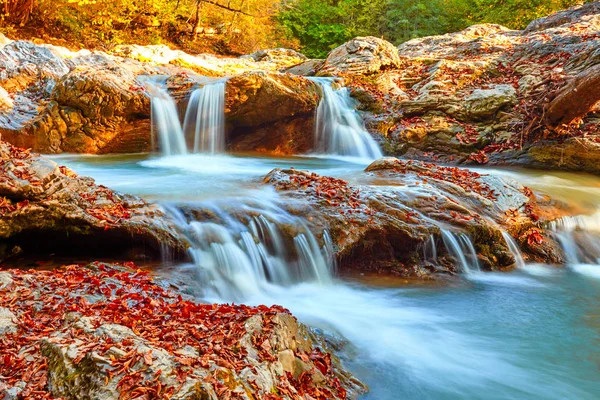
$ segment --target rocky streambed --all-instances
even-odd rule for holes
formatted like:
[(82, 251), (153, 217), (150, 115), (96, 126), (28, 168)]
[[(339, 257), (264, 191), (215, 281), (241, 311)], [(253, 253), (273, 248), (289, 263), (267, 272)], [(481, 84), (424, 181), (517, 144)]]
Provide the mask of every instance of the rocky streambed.
[(0, 393), (5, 398), (131, 399), (138, 398), (218, 399), (232, 398), (354, 398), (366, 388), (342, 368), (336, 357), (321, 350), (312, 338), (317, 337), (281, 307), (201, 304), (154, 281), (148, 272), (135, 271), (135, 265), (117, 266), (96, 263), (87, 266), (73, 265), (50, 271), (12, 270), (0, 272), (0, 342), (2, 346)]
[[(597, 279), (600, 260), (597, 180), (594, 176), (477, 168), (482, 164), (521, 165), (597, 173), (597, 107), (594, 97), (600, 9), (597, 1), (533, 22), (525, 31), (511, 31), (496, 25), (473, 26), (462, 32), (407, 42), (398, 48), (378, 38), (357, 38), (332, 51), (325, 60), (310, 60), (293, 50), (273, 49), (238, 58), (190, 55), (161, 46), (120, 46), (109, 52), (73, 50), (1, 37), (0, 60), (0, 259), (0, 396), (7, 398), (357, 398), (371, 385), (371, 398), (485, 398), (481, 389), (508, 397), (553, 398), (593, 398), (599, 379), (585, 360), (569, 367), (546, 354), (573, 354), (578, 345), (555, 343), (555, 332), (566, 332), (586, 349), (590, 347), (589, 309), (572, 305), (595, 302), (600, 294), (584, 277)], [(19, 268), (33, 260), (58, 260), (73, 264), (50, 270)], [(200, 92), (217, 81), (224, 91), (203, 106)], [(435, 283), (436, 293), (401, 287), (409, 280)], [(531, 347), (522, 356), (511, 340), (513, 335)], [(522, 322), (541, 319), (549, 324), (530, 331)], [(449, 315), (475, 323), (458, 326)], [(218, 121), (206, 135), (202, 123)], [(568, 93), (584, 89), (581, 102)], [(36, 153), (85, 153), (45, 157)], [(187, 131), (188, 110), (196, 123)], [(284, 306), (312, 328), (301, 325)], [(572, 102), (574, 112), (565, 112), (564, 104)], [(549, 300), (559, 312), (547, 313)], [(205, 149), (204, 141), (223, 144)], [(132, 261), (152, 271), (142, 273)]]

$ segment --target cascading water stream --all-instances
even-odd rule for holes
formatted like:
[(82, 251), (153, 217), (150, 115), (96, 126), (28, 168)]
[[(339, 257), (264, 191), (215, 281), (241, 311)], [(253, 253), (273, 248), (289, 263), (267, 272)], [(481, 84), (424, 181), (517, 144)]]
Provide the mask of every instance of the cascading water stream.
[(157, 138), (161, 154), (165, 156), (183, 155), (189, 152), (214, 154), (223, 152), (225, 148), (225, 126), (224, 105), (226, 80), (220, 80), (207, 83), (192, 92), (184, 118), (183, 127), (180, 120), (175, 101), (166, 88), (166, 77), (144, 77), (140, 79), (151, 98), (151, 105), (153, 138)]
[(334, 255), (331, 241), (326, 231), (323, 235), (324, 246), (320, 246), (317, 239), (306, 226), (303, 220), (288, 213), (274, 203), (263, 198), (259, 200), (247, 199), (237, 203), (223, 206), (209, 205), (205, 209), (216, 217), (214, 221), (196, 220), (177, 207), (165, 206), (167, 211), (185, 233), (192, 246), (190, 253), (198, 280), (203, 287), (204, 295), (230, 300), (238, 300), (248, 298), (262, 292), (269, 287), (285, 287), (305, 282), (324, 284), (331, 282), (334, 265)]
[(480, 271), (480, 268), (476, 252), (470, 238), (465, 234), (456, 234), (447, 230), (442, 229), (441, 232), (443, 241), (449, 254), (457, 260), (461, 269), (464, 274), (470, 274), (476, 271)]
[(563, 250), (568, 264), (570, 268), (578, 272), (600, 278), (600, 212), (597, 212), (590, 216), (584, 216), (564, 217), (554, 221), (549, 224), (549, 228), (553, 231)]
[(158, 77), (148, 77), (140, 78), (151, 98), (151, 117), (152, 135), (153, 139), (158, 138), (160, 151), (165, 155), (179, 155), (188, 153), (184, 133), (180, 122), (176, 104), (174, 100), (170, 95), (165, 87), (166, 77), (160, 76)]
[(355, 109), (355, 104), (347, 88), (333, 89), (334, 79), (330, 78), (309, 78), (319, 84), (323, 92), (323, 97), (317, 109), (315, 133), (316, 152), (322, 153), (371, 159), (382, 158), (382, 153), (377, 143), (366, 130), (362, 121)]
[(211, 153), (209, 154), (221, 153), (225, 151), (225, 115), (224, 111), (225, 103), (225, 92), (226, 82), (225, 80), (207, 84), (201, 88), (194, 90), (190, 98), (186, 112), (183, 127), (183, 131), (186, 137), (194, 137), (192, 149), (194, 153)]
[[(301, 322), (324, 331), (332, 340), (348, 368), (371, 387), (364, 400), (429, 399), (596, 399), (600, 389), (597, 365), (597, 328), (594, 323), (600, 294), (598, 282), (558, 268), (541, 267), (549, 273), (531, 274), (529, 269), (498, 273), (472, 273), (449, 285), (436, 286), (406, 285), (395, 280), (383, 282), (368, 276), (350, 279), (333, 279), (333, 253), (327, 234), (314, 236), (302, 227), (303, 218), (287, 213), (277, 206), (283, 200), (248, 182), (257, 182), (274, 166), (272, 160), (243, 158), (234, 165), (229, 160), (217, 166), (197, 165), (185, 159), (186, 169), (166, 167), (133, 158), (127, 164), (108, 157), (107, 163), (91, 162), (89, 156), (61, 156), (62, 163), (111, 187), (162, 202), (177, 202), (177, 206), (168, 206), (169, 213), (191, 239), (193, 263), (186, 265), (167, 264), (154, 270), (176, 285), (185, 280), (179, 288), (208, 302), (242, 302), (249, 305), (278, 304), (290, 310)], [(474, 270), (467, 238), (460, 239), (458, 230), (446, 233), (450, 249), (446, 251), (442, 237), (435, 235), (422, 248), (424, 259), (433, 262), (454, 249), (456, 261)], [(580, 261), (591, 262), (581, 248), (589, 253), (594, 249), (583, 237), (599, 233), (590, 217), (558, 220), (554, 228), (557, 233), (571, 235), (577, 245), (575, 253)], [(314, 163), (325, 163), (329, 160), (293, 160), (295, 168), (314, 168)], [(186, 202), (201, 202), (214, 205), (186, 206)], [(327, 175), (334, 176), (340, 172), (335, 165)], [(287, 165), (288, 159), (278, 159), (277, 163)], [(258, 162), (265, 170), (254, 171)], [(314, 245), (313, 238), (326, 246)], [(255, 200), (239, 201), (240, 196)]]
[(518, 245), (512, 236), (508, 232), (502, 231), (503, 238), (504, 238), (507, 245), (515, 260), (516, 268), (525, 268), (525, 262), (522, 253)]

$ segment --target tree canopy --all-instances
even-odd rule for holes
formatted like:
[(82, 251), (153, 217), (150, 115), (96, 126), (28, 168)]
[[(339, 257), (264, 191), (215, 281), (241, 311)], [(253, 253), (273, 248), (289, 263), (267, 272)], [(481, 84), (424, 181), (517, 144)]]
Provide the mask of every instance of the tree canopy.
[(160, 44), (171, 44), (193, 51), (209, 51), (232, 54), (246, 53), (262, 48), (283, 46), (297, 48), (312, 57), (324, 57), (330, 50), (354, 37), (370, 35), (384, 38), (396, 44), (418, 37), (440, 34), (460, 30), (475, 23), (498, 23), (514, 29), (522, 29), (532, 20), (562, 9), (585, 2), (585, 0), (116, 0), (0, 0), (0, 20), (4, 21), (2, 30), (11, 34), (10, 30), (25, 31), (29, 37), (39, 35), (62, 38), (82, 47), (108, 46), (121, 43)]

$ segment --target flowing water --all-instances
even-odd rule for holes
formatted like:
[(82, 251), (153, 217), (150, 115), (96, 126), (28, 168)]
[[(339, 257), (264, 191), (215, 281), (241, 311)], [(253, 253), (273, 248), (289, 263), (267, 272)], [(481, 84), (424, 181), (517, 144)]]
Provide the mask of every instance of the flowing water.
[[(406, 285), (394, 280), (383, 282), (364, 277), (341, 278), (336, 275), (326, 231), (317, 238), (305, 227), (305, 221), (282, 210), (277, 193), (261, 185), (261, 178), (274, 167), (295, 167), (356, 182), (365, 183), (364, 165), (331, 158), (260, 158), (251, 156), (186, 154), (168, 157), (136, 156), (60, 156), (55, 160), (107, 186), (159, 202), (185, 231), (193, 246), (191, 253), (194, 262), (186, 265), (167, 265), (158, 272), (187, 284), (187, 289), (204, 300), (243, 302), (249, 304), (282, 304), (302, 321), (346, 342), (342, 355), (347, 366), (372, 388), (364, 399), (595, 399), (600, 391), (600, 264), (600, 225), (597, 217), (563, 219), (552, 227), (570, 255), (568, 268), (521, 264), (511, 273), (480, 273), (468, 237), (456, 232), (444, 233), (444, 244), (463, 267), (464, 278), (442, 285)], [(600, 179), (585, 175), (487, 169), (486, 173), (511, 177), (582, 207), (600, 207)], [(435, 260), (439, 251), (432, 240), (423, 250), (426, 258)], [(510, 248), (518, 254), (518, 246), (508, 238)], [(189, 211), (191, 207), (201, 211), (202, 218)], [(316, 244), (320, 237), (326, 246)]]
[(167, 76), (146, 76), (138, 78), (144, 86), (151, 99), (153, 138), (158, 138), (158, 147), (164, 156), (184, 155), (188, 153), (207, 153), (212, 154), (225, 152), (225, 92), (226, 80), (222, 79), (206, 82), (200, 87), (192, 91), (188, 103), (182, 125), (176, 102), (168, 92), (166, 82)]
[(310, 78), (320, 85), (323, 91), (323, 97), (317, 109), (315, 133), (316, 151), (321, 153), (362, 158), (373, 160), (382, 156), (381, 150), (370, 134), (366, 131), (362, 119), (355, 111), (356, 103), (351, 97), (349, 91), (346, 87), (334, 88), (334, 78)]
[[(152, 112), (153, 137), (158, 138), (158, 146), (162, 154), (166, 156), (180, 155), (188, 153), (206, 153), (210, 154), (223, 153), (226, 147), (225, 118), (225, 104), (226, 78), (211, 81), (192, 91), (181, 124), (176, 103), (167, 91), (166, 76), (149, 76), (140, 78), (151, 98)], [(315, 126), (315, 153), (348, 157), (367, 160), (373, 160), (382, 156), (379, 146), (365, 128), (361, 118), (355, 109), (356, 104), (346, 87), (334, 88), (334, 78), (311, 78), (322, 87), (323, 97), (316, 111)]]
[[(348, 367), (372, 388), (366, 399), (595, 399), (600, 391), (600, 215), (564, 218), (549, 226), (562, 245), (568, 258), (568, 269), (526, 264), (516, 243), (506, 232), (503, 237), (516, 260), (518, 269), (505, 274), (482, 272), (471, 240), (466, 234), (441, 227), (444, 248), (456, 261), (463, 277), (444, 285), (404, 286), (397, 281), (377, 282), (367, 277), (337, 277), (333, 246), (327, 231), (312, 232), (303, 218), (285, 211), (277, 192), (261, 184), (262, 177), (275, 167), (296, 167), (362, 184), (386, 185), (362, 173), (366, 163), (382, 155), (380, 149), (364, 127), (348, 91), (329, 78), (313, 78), (324, 92), (316, 113), (315, 138), (317, 157), (263, 158), (245, 155), (224, 155), (225, 145), (224, 99), (226, 80), (210, 81), (191, 93), (182, 124), (174, 101), (167, 91), (164, 77), (150, 77), (144, 82), (152, 99), (152, 121), (162, 156), (60, 156), (57, 160), (111, 188), (157, 201), (184, 233), (191, 245), (189, 265), (174, 265), (165, 253), (164, 266), (157, 272), (185, 284), (186, 290), (202, 299), (215, 302), (241, 302), (249, 304), (279, 304), (288, 308), (301, 320), (345, 345), (341, 354)], [(583, 209), (600, 209), (600, 179), (591, 176), (500, 170), (484, 170), (493, 175), (507, 175)], [(424, 244), (423, 257), (436, 263), (439, 250), (433, 237)]]
[(184, 120), (183, 131), (186, 136), (193, 138), (193, 153), (221, 153), (225, 151), (225, 115), (224, 111), (225, 103), (225, 80), (217, 80), (219, 81), (209, 83), (200, 88), (193, 91), (190, 98)]

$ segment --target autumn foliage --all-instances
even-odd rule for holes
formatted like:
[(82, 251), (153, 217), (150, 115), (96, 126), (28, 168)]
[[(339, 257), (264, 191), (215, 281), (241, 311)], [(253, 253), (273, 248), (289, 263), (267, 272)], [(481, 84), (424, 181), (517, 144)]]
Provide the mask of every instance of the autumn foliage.
[[(170, 398), (188, 378), (202, 379), (194, 374), (195, 370), (215, 365), (240, 372), (244, 368), (255, 369), (246, 360), (247, 353), (240, 341), (247, 333), (245, 325), (250, 316), (261, 315), (264, 327), (252, 334), (251, 340), (258, 352), (259, 360), (272, 361), (276, 359), (270, 350), (268, 339), (273, 328), (273, 318), (280, 313), (288, 314), (287, 310), (278, 306), (269, 307), (220, 304), (198, 304), (159, 286), (147, 272), (131, 269), (136, 267), (131, 263), (116, 268), (96, 262), (91, 268), (74, 265), (51, 271), (29, 270), (9, 270), (13, 280), (12, 286), (0, 290), (0, 304), (16, 315), (17, 332), (0, 335), (0, 376), (9, 387), (20, 381), (28, 383), (21, 396), (28, 399), (54, 398), (48, 391), (48, 364), (40, 349), (40, 340), (61, 331), (51, 339), (53, 343), (65, 346), (79, 342), (77, 355), (73, 361), (76, 366), (92, 353), (111, 361), (106, 373), (106, 382), (116, 378), (121, 399), (148, 398), (157, 399)], [(155, 347), (166, 350), (175, 361), (176, 385), (165, 385), (160, 378), (163, 371), (149, 372), (148, 367), (153, 364), (153, 352), (139, 352), (134, 341), (126, 338), (119, 342), (76, 328), (64, 329), (70, 314), (90, 318), (94, 330), (105, 324), (118, 324), (131, 329), (135, 334)], [(316, 399), (332, 398), (330, 390), (315, 387), (309, 370), (296, 378), (283, 375), (277, 386), (278, 395), (274, 394), (268, 398), (276, 399), (293, 392)], [(330, 387), (337, 391), (336, 398), (345, 398), (345, 392), (333, 374), (330, 356), (315, 348), (311, 353), (298, 352), (295, 356), (312, 362), (327, 379)], [(218, 369), (213, 369), (204, 380), (214, 387), (220, 398), (239, 398), (225, 383)], [(187, 356), (178, 351), (189, 345), (198, 351), (198, 356)], [(115, 347), (122, 356), (114, 357)]]

